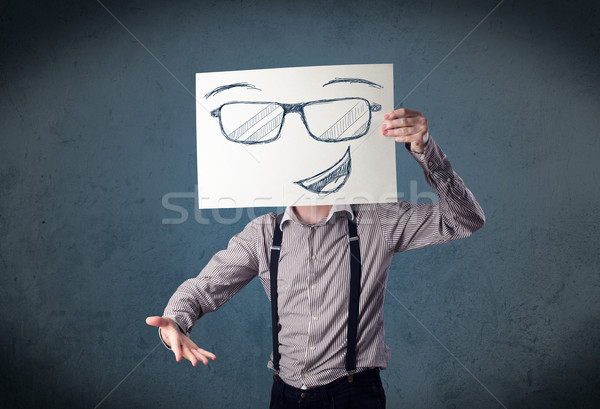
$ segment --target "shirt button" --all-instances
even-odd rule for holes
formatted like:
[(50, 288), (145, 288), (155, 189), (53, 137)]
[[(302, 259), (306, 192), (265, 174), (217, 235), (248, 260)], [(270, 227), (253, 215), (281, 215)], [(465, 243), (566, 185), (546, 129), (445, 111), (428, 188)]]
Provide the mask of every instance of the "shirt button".
[(317, 285), (313, 285), (315, 284), (311, 285), (311, 289), (314, 289), (312, 290), (316, 289)]
[(311, 346), (310, 349), (312, 351), (314, 351), (316, 348), (317, 347)]
[(314, 231), (315, 230), (319, 227), (315, 225), (316, 226), (313, 226)]
[(447, 178), (447, 182), (451, 182), (451, 178)]
[(314, 260), (316, 259), (316, 256), (313, 254), (311, 258)]
[(428, 167), (429, 165), (431, 167), (433, 164), (432, 160), (431, 162), (430, 160), (428, 163)]
[(318, 320), (318, 317), (317, 316), (313, 316), (313, 320), (316, 320), (314, 321)]

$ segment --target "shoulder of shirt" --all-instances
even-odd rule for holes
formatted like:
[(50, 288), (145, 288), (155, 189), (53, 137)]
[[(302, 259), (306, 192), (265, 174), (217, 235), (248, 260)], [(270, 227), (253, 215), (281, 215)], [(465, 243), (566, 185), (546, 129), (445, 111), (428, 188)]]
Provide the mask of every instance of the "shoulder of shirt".
[(351, 205), (358, 217), (361, 213), (376, 211), (379, 208), (384, 207), (387, 205), (393, 204), (397, 204), (397, 202), (394, 202), (390, 203), (368, 203)]
[(390, 202), (374, 203), (360, 204), (352, 205), (358, 222), (369, 220), (378, 220), (381, 218), (387, 218), (394, 214), (398, 214), (398, 211), (402, 212), (410, 209), (411, 205), (410, 203), (404, 200), (396, 200), (398, 201)]
[(260, 236), (267, 236), (272, 232), (274, 227), (277, 214), (273, 212), (269, 212), (253, 219), (246, 225), (245, 229), (255, 229), (256, 233)]
[(360, 212), (361, 211), (366, 211), (375, 209), (379, 208), (383, 208), (393, 206), (404, 205), (402, 204), (409, 203), (404, 200), (399, 200), (390, 202), (373, 203), (369, 203), (352, 205), (354, 209), (355, 209)]

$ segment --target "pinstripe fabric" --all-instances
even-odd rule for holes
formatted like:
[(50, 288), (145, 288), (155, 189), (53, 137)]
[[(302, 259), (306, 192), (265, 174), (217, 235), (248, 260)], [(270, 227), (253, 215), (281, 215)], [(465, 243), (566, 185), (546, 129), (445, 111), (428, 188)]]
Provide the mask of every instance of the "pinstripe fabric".
[[(323, 385), (345, 375), (345, 351), (350, 273), (347, 220), (344, 211), (337, 211), (314, 226), (292, 220), (282, 221), (283, 238), (278, 272), (278, 308), (281, 327), (279, 337), (281, 358), (280, 375), (283, 381), (294, 387)], [(427, 181), (438, 194), (440, 204), (417, 204), (400, 201), (396, 203), (356, 205), (356, 215), (362, 260), (362, 272), (357, 350), (357, 371), (374, 367), (387, 368), (390, 352), (384, 341), (383, 304), (388, 271), (394, 253), (467, 237), (483, 226), (485, 219), (482, 209), (456, 173), (435, 141), (430, 137), (423, 155), (413, 154), (424, 171)], [(276, 215), (269, 213), (255, 219), (229, 241), (228, 248), (216, 253), (199, 275), (184, 282), (171, 297), (163, 315), (174, 319), (185, 334), (189, 334), (197, 319), (205, 314), (217, 310), (257, 275), (270, 298), (269, 267), (270, 248)]]

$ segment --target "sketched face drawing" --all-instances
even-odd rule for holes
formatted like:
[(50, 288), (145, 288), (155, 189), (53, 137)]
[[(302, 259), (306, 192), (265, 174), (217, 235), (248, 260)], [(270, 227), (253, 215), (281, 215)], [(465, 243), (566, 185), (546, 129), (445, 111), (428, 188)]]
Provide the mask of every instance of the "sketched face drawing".
[[(337, 196), (334, 203), (365, 201), (371, 200), (364, 197), (351, 199), (349, 194), (333, 195), (348, 190), (347, 184), (353, 172), (353, 145), (356, 150), (372, 151), (374, 144), (366, 138), (373, 140), (379, 136), (378, 151), (388, 162), (386, 168), (392, 163), (393, 171), (389, 172), (395, 189), (395, 172), (393, 149), (387, 144), (387, 152), (382, 150), (384, 138), (373, 127), (374, 115), (382, 115), (382, 105), (378, 101), (388, 102), (391, 94), (382, 84), (355, 74), (379, 74), (379, 82), (392, 82), (381, 73), (392, 70), (390, 65), (312, 67), (215, 73), (210, 81), (199, 78), (210, 74), (197, 74), (197, 94), (203, 91), (202, 99), (210, 103), (210, 111), (202, 112), (198, 109), (198, 141), (199, 193), (204, 194), (202, 177), (209, 168), (199, 161), (208, 156), (200, 147), (207, 145), (202, 136), (203, 127), (208, 125), (215, 150), (241, 153), (240, 148), (245, 151), (247, 157), (263, 165), (253, 182), (245, 186), (246, 196), (254, 196), (248, 187), (264, 184), (265, 178), (272, 183), (278, 198), (273, 203), (260, 205), (289, 205), (290, 200), (312, 199), (315, 204), (323, 204), (331, 196)], [(252, 163), (245, 165), (240, 164), (240, 172), (230, 172), (242, 178), (249, 176), (243, 172), (258, 168)], [(217, 173), (217, 178), (228, 179), (231, 184), (238, 184), (230, 176)], [(291, 177), (286, 183), (281, 173), (303, 177)], [(355, 76), (330, 76), (341, 71)], [(379, 166), (380, 162), (376, 157), (373, 166)], [(224, 206), (222, 202), (218, 207), (237, 207), (240, 205)], [(214, 121), (211, 127), (206, 114)], [(253, 193), (262, 194), (260, 188)], [(221, 84), (216, 77), (223, 77)], [(245, 203), (253, 197), (245, 197)], [(391, 183), (387, 182), (389, 194)], [(263, 200), (270, 200), (265, 196), (261, 196)], [(361, 162), (363, 170), (368, 169)]]
[[(313, 101), (295, 104), (283, 104), (275, 102), (243, 101), (235, 101), (227, 102), (211, 112), (212, 116), (219, 119), (220, 127), (223, 134), (230, 141), (249, 145), (274, 142), (280, 137), (286, 115), (290, 113), (299, 113), (309, 135), (317, 141), (326, 142), (342, 142), (359, 138), (367, 134), (370, 128), (372, 111), (381, 111), (381, 106), (358, 97), (348, 97)], [(332, 166), (316, 175), (295, 182), (306, 190), (321, 195), (327, 195), (339, 191), (347, 180), (351, 172), (351, 157), (349, 147), (342, 158)], [(334, 82), (358, 82), (358, 79), (336, 78)], [(381, 88), (381, 86), (363, 79), (362, 83)]]

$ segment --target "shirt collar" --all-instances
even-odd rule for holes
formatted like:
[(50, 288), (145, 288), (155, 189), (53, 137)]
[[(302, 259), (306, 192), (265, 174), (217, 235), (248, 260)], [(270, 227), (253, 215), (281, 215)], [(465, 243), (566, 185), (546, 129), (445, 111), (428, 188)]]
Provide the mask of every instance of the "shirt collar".
[[(332, 218), (335, 213), (340, 212), (347, 212), (351, 218), (354, 218), (354, 213), (352, 209), (351, 205), (345, 204), (338, 205), (333, 205), (329, 213), (326, 218), (318, 222), (316, 225), (322, 225), (328, 222)], [(280, 229), (286, 221), (290, 220), (297, 223), (305, 224), (300, 221), (290, 205), (286, 208), (280, 224)]]

